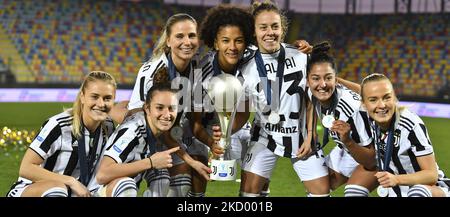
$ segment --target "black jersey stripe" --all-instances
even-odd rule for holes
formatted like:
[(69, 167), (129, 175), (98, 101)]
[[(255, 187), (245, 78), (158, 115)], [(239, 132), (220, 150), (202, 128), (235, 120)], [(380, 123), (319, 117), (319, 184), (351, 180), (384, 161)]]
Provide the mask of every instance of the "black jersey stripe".
[(354, 121), (352, 117), (348, 117), (350, 118), (347, 121), (347, 122), (350, 126), (351, 130), (351, 136), (352, 140), (356, 142), (357, 143), (361, 143), (360, 136), (358, 132), (354, 123)]
[(105, 149), (108, 150), (117, 142), (117, 140), (129, 129), (127, 128), (122, 128), (124, 129), (120, 129), (117, 133), (113, 141), (110, 146)]
[(162, 67), (165, 65), (162, 59), (158, 62), (158, 63), (155, 69), (151, 74), (150, 78), (154, 78), (154, 77), (156, 73), (154, 72), (156, 72)]
[(342, 103), (350, 112), (352, 115), (354, 113), (354, 109), (351, 107), (347, 101), (341, 98), (340, 103)]
[(420, 165), (418, 164), (417, 159), (412, 150), (410, 149), (408, 149), (407, 153), (410, 161), (412, 165), (415, 172), (417, 172), (421, 171)]
[(61, 151), (60, 150), (56, 150), (58, 151), (54, 151), (56, 152), (48, 158), (47, 159), (44, 166), (43, 167), (48, 170), (51, 171), (53, 171), (54, 168), (58, 159), (59, 155)]
[(351, 116), (351, 114), (352, 114), (350, 110), (347, 110), (349, 109), (344, 106), (346, 105), (343, 105), (343, 104), (339, 102), (337, 107), (341, 109), (347, 117), (347, 118)]
[(72, 146), (72, 151), (68, 161), (63, 173), (65, 175), (71, 176), (76, 167), (78, 163), (78, 146)]
[[(39, 147), (41, 149), (46, 153), (48, 152), (51, 146), (61, 135), (61, 129), (59, 125), (56, 125), (51, 131), (41, 144)], [(39, 138), (39, 134), (36, 138), (37, 139)]]
[(413, 127), (415, 125), (413, 121), (409, 119), (404, 116), (401, 116), (400, 119), (401, 120), (408, 122), (411, 127)]
[(268, 143), (267, 147), (270, 151), (275, 152), (276, 146), (276, 144), (272, 136), (273, 135), (268, 135)]
[(421, 151), (425, 150), (425, 148), (423, 144), (422, 145), (420, 141), (417, 137), (414, 131), (413, 130), (409, 132), (408, 139), (411, 144), (411, 146), (417, 147), (416, 148), (417, 151)]
[(283, 136), (282, 139), (283, 145), (285, 148), (284, 147), (284, 152), (283, 156), (289, 158), (291, 158), (292, 154), (291, 155), (292, 149), (292, 141), (291, 137), (287, 137)]
[(122, 152), (119, 156), (119, 158), (123, 161), (121, 162), (125, 162), (128, 156), (135, 147), (139, 145), (139, 140), (138, 138), (134, 138), (127, 146)]

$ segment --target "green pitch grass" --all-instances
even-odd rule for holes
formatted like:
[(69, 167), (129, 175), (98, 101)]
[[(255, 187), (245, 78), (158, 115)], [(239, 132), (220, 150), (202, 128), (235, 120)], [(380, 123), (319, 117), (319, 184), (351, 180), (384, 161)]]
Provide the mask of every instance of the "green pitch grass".
[[(60, 112), (65, 108), (71, 107), (71, 104), (56, 103), (0, 103), (0, 129), (6, 126), (10, 128), (26, 129), (29, 130), (34, 129), (38, 130), (44, 120)], [(274, 171), (270, 185), (271, 192), (270, 196), (289, 197), (302, 197), (306, 195), (303, 187), (299, 179), (293, 170), (289, 159), (280, 158)], [(439, 165), (449, 176), (450, 172), (450, 161), (446, 160), (450, 157), (450, 149), (449, 145), (450, 137), (450, 119), (434, 118), (428, 118), (424, 117), (423, 119), (428, 129), (435, 152), (436, 158)], [(26, 147), (16, 146), (8, 146), (5, 148), (0, 148), (0, 196), (4, 196), (17, 178), (20, 164), (24, 151)], [(206, 195), (217, 197), (234, 197), (238, 195), (240, 182), (230, 181), (226, 182), (214, 181), (208, 184)], [(331, 194), (334, 196), (343, 196), (343, 188), (341, 187)], [(335, 145), (331, 143), (327, 145), (325, 152), (327, 153)]]

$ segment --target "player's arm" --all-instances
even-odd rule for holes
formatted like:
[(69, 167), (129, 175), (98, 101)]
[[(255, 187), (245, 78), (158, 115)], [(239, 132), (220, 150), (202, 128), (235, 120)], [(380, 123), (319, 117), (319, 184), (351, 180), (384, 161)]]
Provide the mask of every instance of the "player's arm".
[(313, 46), (312, 46), (305, 40), (296, 40), (293, 44), (293, 45), (298, 48), (296, 49), (303, 53), (308, 54), (310, 54), (312, 52)]
[(373, 143), (363, 147), (358, 144), (350, 137), (350, 133), (351, 129), (350, 124), (341, 120), (334, 120), (331, 128), (330, 129), (338, 134), (341, 142), (345, 145), (354, 159), (359, 163), (363, 165), (366, 169), (371, 170), (375, 169), (376, 165), (375, 155), (375, 151)]
[(233, 121), (231, 133), (232, 134), (236, 133), (238, 131), (243, 128), (243, 127), (248, 121), (250, 116), (249, 107), (249, 100), (247, 100), (239, 104)]
[(90, 193), (85, 186), (76, 179), (74, 177), (55, 173), (44, 168), (40, 166), (44, 161), (41, 156), (40, 156), (33, 150), (29, 148), (26, 152), (21, 163), (19, 171), (19, 176), (30, 180), (34, 182), (44, 181), (45, 180), (52, 181), (56, 181), (64, 184), (68, 186), (73, 190), (76, 195), (81, 196), (90, 196)]
[(144, 159), (128, 163), (120, 163), (116, 162), (116, 160), (109, 156), (106, 156), (101, 160), (98, 172), (96, 178), (98, 183), (103, 185), (109, 183), (114, 180), (118, 178), (127, 177), (132, 177), (146, 170), (151, 169), (155, 169), (168, 168), (172, 167), (172, 159), (171, 154), (177, 151), (180, 147), (176, 147), (162, 152), (157, 152), (149, 157)]
[(212, 136), (209, 135), (204, 127), (202, 123), (202, 112), (193, 112), (192, 114), (191, 112), (192, 118), (192, 127), (194, 136), (198, 139), (203, 143), (210, 147), (211, 150), (214, 155), (219, 155), (224, 153), (224, 150), (217, 144), (220, 140), (221, 136), (220, 126), (213, 126), (213, 129), (215, 134)]
[(307, 111), (306, 109), (307, 115), (306, 119), (307, 121), (307, 137), (304, 141), (302, 145), (300, 147), (297, 153), (297, 157), (300, 158), (301, 158), (308, 155), (312, 151), (311, 146), (311, 144), (313, 136), (313, 123), (314, 107), (310, 100), (307, 97), (306, 102)]
[[(199, 161), (193, 159), (187, 152), (180, 148), (176, 152), (177, 155), (182, 159), (190, 166), (193, 168), (207, 180), (209, 180), (209, 174), (212, 170)], [(161, 138), (164, 144), (166, 144), (169, 148), (180, 147), (180, 145), (176, 140), (172, 138), (169, 131), (161, 133)]]
[(421, 169), (420, 171), (414, 173), (408, 174), (403, 174), (395, 175), (388, 172), (378, 172), (374, 175), (377, 177), (379, 183), (384, 187), (391, 187), (395, 186), (400, 185), (410, 186), (418, 184), (431, 185), (435, 185), (438, 179), (438, 174), (435, 159), (433, 154), (429, 154), (429, 155), (417, 157), (417, 161)]
[(360, 84), (347, 80), (344, 79), (339, 77), (336, 77), (338, 83), (342, 84), (343, 85), (353, 91), (359, 94), (361, 93), (361, 89)]

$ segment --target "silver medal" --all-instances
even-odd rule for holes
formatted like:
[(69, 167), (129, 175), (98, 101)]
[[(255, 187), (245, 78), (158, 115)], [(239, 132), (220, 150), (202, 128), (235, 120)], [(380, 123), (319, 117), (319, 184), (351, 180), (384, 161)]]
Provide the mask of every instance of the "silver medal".
[(387, 197), (389, 193), (389, 189), (387, 188), (385, 188), (380, 185), (379, 187), (378, 185), (377, 192), (378, 196), (381, 197)]
[(331, 128), (333, 124), (334, 119), (335, 120), (333, 116), (331, 115), (327, 115), (323, 117), (322, 120), (322, 125), (327, 128)]
[(181, 140), (183, 135), (183, 129), (179, 126), (175, 126), (170, 130), (170, 134), (172, 138), (177, 140)]
[(269, 116), (268, 117), (268, 122), (274, 125), (279, 123), (280, 121), (280, 116), (279, 114), (275, 112), (271, 112)]

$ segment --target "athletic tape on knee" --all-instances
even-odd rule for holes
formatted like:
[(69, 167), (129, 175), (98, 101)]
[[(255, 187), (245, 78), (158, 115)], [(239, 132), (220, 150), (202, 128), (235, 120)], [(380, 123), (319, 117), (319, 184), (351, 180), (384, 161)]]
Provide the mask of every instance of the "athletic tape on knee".
[(344, 193), (344, 197), (368, 197), (369, 193), (369, 190), (363, 186), (350, 184), (351, 185), (346, 185), (345, 188)]
[(179, 174), (172, 177), (171, 178), (170, 186), (168, 194), (168, 197), (186, 197), (191, 188), (191, 183), (192, 185), (191, 179), (191, 175), (187, 174)]
[(58, 187), (53, 187), (49, 189), (42, 194), (41, 197), (68, 197), (68, 192), (66, 188)]
[(424, 185), (413, 185), (415, 186), (410, 187), (409, 191), (408, 189), (407, 197), (432, 197), (432, 194), (429, 188)]
[(130, 178), (125, 178), (120, 180), (119, 180), (114, 187), (112, 191), (112, 197), (136, 197), (137, 195), (137, 188), (136, 184), (134, 180)]

